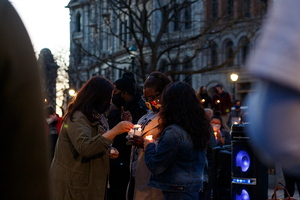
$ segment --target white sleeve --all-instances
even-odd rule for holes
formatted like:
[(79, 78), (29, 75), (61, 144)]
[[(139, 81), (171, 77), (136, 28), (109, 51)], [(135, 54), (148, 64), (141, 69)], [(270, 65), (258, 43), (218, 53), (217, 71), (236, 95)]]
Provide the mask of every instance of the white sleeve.
[(300, 93), (296, 92), (296, 91), (277, 84), (273, 82), (263, 81), (258, 85), (256, 94), (252, 95), (249, 99), (249, 117), (251, 124), (248, 132), (251, 142), (256, 148), (261, 155), (265, 153), (272, 158), (285, 169), (300, 175), (300, 135), (299, 131), (300, 107)]
[(300, 25), (300, 11), (299, 13), (300, 4), (300, 0), (277, 0), (274, 4), (269, 13), (270, 14), (262, 27), (262, 33), (256, 42), (255, 47), (247, 63), (250, 71), (254, 76), (280, 83), (299, 91), (300, 93)]

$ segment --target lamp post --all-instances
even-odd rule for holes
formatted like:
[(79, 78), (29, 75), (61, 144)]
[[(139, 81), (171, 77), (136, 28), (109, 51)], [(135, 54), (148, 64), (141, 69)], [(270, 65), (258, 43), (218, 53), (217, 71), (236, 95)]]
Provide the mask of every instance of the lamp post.
[(233, 83), (233, 103), (235, 100), (235, 83), (238, 79), (238, 75), (234, 73), (230, 75), (230, 77)]
[(137, 55), (137, 51), (135, 46), (133, 44), (129, 49), (130, 55), (131, 61), (132, 59), (132, 65), (131, 63), (132, 67), (131, 65), (132, 73), (134, 73), (134, 66), (135, 62), (134, 64), (135, 56)]

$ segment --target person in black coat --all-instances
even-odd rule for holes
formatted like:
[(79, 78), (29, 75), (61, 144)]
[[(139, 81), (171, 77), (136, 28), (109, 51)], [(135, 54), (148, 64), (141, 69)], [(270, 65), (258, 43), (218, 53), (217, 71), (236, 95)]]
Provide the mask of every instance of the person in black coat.
[[(109, 112), (107, 118), (108, 118), (109, 128), (112, 128), (121, 121), (124, 120), (124, 114), (130, 112), (133, 124), (136, 124), (141, 117), (146, 113), (146, 106), (144, 102), (141, 98), (142, 93), (136, 90), (134, 75), (135, 74), (126, 72), (122, 76), (122, 77), (114, 82), (115, 87), (113, 96), (112, 100), (113, 104), (113, 108)], [(123, 133), (123, 134), (116, 136), (112, 145), (112, 147), (116, 148), (119, 152), (119, 157), (115, 159), (110, 159), (110, 172), (109, 183), (110, 187), (108, 190), (108, 200), (114, 200), (116, 199), (121, 200), (126, 199), (126, 191), (129, 180), (130, 174), (130, 163), (131, 145), (126, 145), (127, 139), (126, 140), (127, 133)]]

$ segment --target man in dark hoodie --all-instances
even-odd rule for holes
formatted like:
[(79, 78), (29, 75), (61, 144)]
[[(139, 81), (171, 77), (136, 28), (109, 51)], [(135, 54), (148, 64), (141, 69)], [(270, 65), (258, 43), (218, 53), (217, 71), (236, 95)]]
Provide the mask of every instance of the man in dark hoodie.
[[(123, 111), (129, 111), (132, 117), (132, 123), (136, 124), (139, 119), (146, 113), (146, 107), (144, 102), (141, 98), (142, 93), (136, 90), (135, 79), (133, 73), (125, 72), (122, 77), (114, 82), (115, 87), (113, 96), (112, 101), (115, 107), (115, 108), (110, 111), (107, 118), (109, 123), (110, 129), (112, 128), (122, 120), (123, 120)], [(129, 179), (130, 173), (129, 168), (131, 149), (131, 145), (126, 145), (127, 139), (126, 140), (127, 133), (123, 133), (115, 138), (112, 146), (119, 151), (119, 157), (115, 159), (110, 159), (110, 176), (109, 181), (110, 187), (108, 191), (108, 199), (111, 200), (117, 199), (120, 200), (126, 199), (126, 191)]]

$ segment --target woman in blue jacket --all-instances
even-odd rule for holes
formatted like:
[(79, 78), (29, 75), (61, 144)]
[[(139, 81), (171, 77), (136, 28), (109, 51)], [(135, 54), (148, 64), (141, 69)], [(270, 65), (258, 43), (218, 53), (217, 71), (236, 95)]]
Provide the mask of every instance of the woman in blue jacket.
[(159, 115), (159, 121), (161, 132), (157, 145), (153, 142), (145, 140), (144, 144), (145, 150), (145, 162), (152, 174), (149, 181), (148, 185), (161, 189), (165, 199), (199, 199), (199, 191), (202, 186), (202, 176), (205, 163), (205, 150), (210, 139), (210, 126), (209, 122), (205, 116), (205, 113), (197, 97), (194, 89), (186, 83), (176, 82), (167, 87), (162, 94), (161, 101), (161, 109)]

